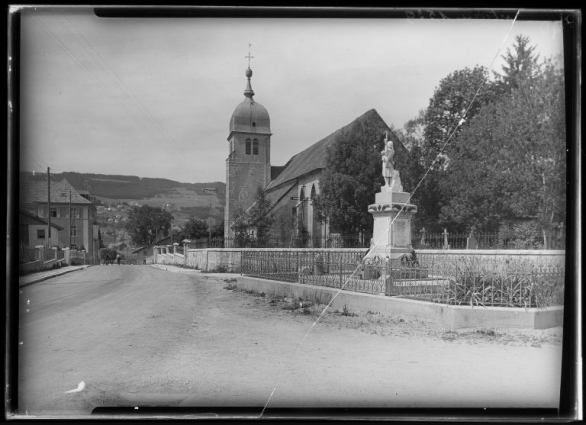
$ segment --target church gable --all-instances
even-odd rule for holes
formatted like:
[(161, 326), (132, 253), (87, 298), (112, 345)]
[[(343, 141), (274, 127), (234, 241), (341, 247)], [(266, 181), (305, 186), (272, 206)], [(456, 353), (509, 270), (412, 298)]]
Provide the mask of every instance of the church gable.
[(340, 134), (347, 131), (352, 132), (355, 125), (362, 122), (369, 121), (379, 129), (381, 135), (388, 132), (394, 143), (403, 146), (374, 108), (370, 110), (347, 125), (337, 130), (328, 136), (296, 155), (292, 157), (284, 167), (271, 167), (271, 177), (276, 176), (265, 189), (268, 193), (285, 183), (296, 179), (311, 172), (325, 168), (327, 157), (327, 148), (335, 142)]

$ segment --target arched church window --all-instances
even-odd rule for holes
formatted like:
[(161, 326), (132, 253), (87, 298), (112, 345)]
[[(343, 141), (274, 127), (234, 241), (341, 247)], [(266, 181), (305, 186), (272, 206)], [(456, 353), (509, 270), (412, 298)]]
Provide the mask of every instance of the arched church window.
[(253, 155), (258, 155), (259, 153), (259, 143), (257, 139), (254, 139), (253, 142)]
[(245, 147), (246, 151), (245, 151), (247, 155), (250, 155), (251, 153), (251, 141), (250, 139), (246, 139)]

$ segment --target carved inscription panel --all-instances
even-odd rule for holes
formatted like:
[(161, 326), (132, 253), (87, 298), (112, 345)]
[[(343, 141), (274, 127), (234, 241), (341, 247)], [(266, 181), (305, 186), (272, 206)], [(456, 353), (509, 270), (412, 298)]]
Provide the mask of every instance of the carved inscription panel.
[(393, 245), (399, 247), (407, 247), (411, 244), (410, 235), (410, 220), (400, 219), (396, 219), (393, 225)]

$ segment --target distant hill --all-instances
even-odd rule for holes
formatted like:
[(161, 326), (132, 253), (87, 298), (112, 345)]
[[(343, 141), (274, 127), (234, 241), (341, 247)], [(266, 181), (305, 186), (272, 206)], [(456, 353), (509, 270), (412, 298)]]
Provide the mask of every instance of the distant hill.
[[(60, 181), (65, 178), (76, 190), (87, 190), (88, 185), (92, 196), (120, 200), (139, 200), (163, 197), (168, 194), (176, 193), (178, 189), (182, 188), (205, 196), (203, 188), (215, 188), (217, 192), (217, 203), (223, 206), (225, 202), (225, 183), (221, 182), (197, 183), (184, 183), (162, 178), (143, 178), (135, 176), (111, 175), (69, 172), (51, 174), (52, 181)], [(47, 175), (38, 173), (34, 175), (30, 172), (21, 172), (21, 180), (26, 179), (44, 181)]]

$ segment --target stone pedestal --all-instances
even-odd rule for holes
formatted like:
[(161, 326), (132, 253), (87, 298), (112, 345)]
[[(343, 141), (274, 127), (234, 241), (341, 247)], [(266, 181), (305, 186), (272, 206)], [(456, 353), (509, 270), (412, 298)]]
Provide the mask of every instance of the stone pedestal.
[(396, 259), (401, 257), (406, 254), (410, 254), (412, 250), (411, 235), (411, 218), (417, 211), (417, 206), (408, 203), (410, 194), (406, 192), (392, 192), (388, 187), (383, 187), (380, 193), (375, 194), (375, 204), (369, 205), (368, 210), (374, 217), (374, 227), (372, 243), (373, 245), (366, 258), (378, 259), (384, 261), (387, 257), (391, 259)]

